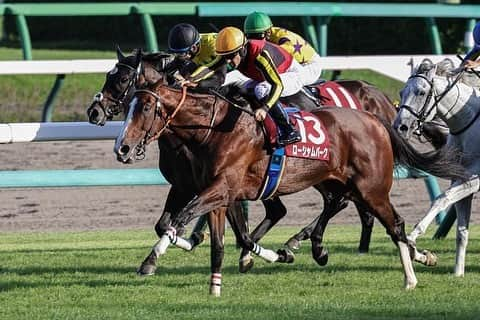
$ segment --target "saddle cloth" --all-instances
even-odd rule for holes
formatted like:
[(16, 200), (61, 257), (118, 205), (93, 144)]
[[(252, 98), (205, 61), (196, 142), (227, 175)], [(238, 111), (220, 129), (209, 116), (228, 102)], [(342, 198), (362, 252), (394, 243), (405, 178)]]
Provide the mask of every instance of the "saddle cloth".
[(307, 87), (319, 101), (321, 105), (326, 107), (333, 106), (349, 108), (353, 109), (362, 110), (362, 107), (357, 97), (348, 92), (343, 86), (334, 81), (327, 81), (316, 84), (311, 85)]
[[(298, 131), (302, 137), (302, 141), (285, 146), (285, 155), (289, 157), (305, 158), (310, 159), (328, 161), (329, 159), (329, 141), (328, 134), (320, 120), (311, 113), (299, 110), (295, 108), (285, 108), (285, 110), (288, 114), (290, 121)], [(279, 130), (272, 118), (268, 115), (264, 122), (265, 131), (267, 140), (272, 147), (276, 146), (279, 132)]]

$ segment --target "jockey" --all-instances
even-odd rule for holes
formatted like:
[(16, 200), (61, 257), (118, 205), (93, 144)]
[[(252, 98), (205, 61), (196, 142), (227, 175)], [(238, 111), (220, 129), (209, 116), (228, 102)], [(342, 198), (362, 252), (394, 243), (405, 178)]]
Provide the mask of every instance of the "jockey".
[(480, 59), (478, 59), (480, 55), (480, 22), (477, 22), (477, 23), (474, 28), (473, 33), (474, 44), (473, 48), (469, 51), (465, 57), (463, 62), (462, 65), (466, 68), (472, 69), (480, 66)]
[(287, 116), (278, 100), (281, 97), (293, 95), (302, 89), (303, 84), (300, 80), (300, 71), (301, 67), (286, 50), (274, 44), (268, 42), (264, 39), (260, 40), (253, 39), (248, 41), (243, 33), (240, 29), (233, 27), (226, 27), (219, 32), (216, 42), (216, 54), (222, 56), (231, 67), (238, 70), (245, 76), (253, 80), (255, 96), (264, 106), (255, 110), (255, 117), (257, 121), (264, 121), (268, 111), (280, 129), (281, 133), (279, 138), (278, 145), (282, 146), (300, 141), (301, 137), (289, 121)]
[(175, 54), (176, 58), (170, 67), (170, 71), (179, 71), (180, 75), (175, 76), (181, 85), (185, 84), (192, 87), (207, 88), (218, 87), (224, 83), (226, 71), (226, 64), (215, 54), (215, 46), (217, 35), (216, 33), (206, 33), (200, 34), (194, 26), (186, 23), (181, 23), (174, 26), (170, 31), (168, 37), (168, 47), (170, 52)]
[(304, 39), (299, 35), (286, 29), (274, 27), (269, 16), (261, 12), (251, 12), (246, 18), (244, 22), (244, 29), (247, 39), (265, 39), (280, 46), (290, 53), (295, 59), (298, 62), (304, 67), (300, 76), (305, 85), (310, 85), (316, 82), (320, 78), (322, 71), (320, 57), (312, 46)]

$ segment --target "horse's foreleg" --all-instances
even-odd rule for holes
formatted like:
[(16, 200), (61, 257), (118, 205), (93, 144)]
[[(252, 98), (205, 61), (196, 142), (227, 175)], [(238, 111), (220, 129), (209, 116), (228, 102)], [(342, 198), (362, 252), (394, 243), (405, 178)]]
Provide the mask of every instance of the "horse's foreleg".
[(426, 230), (433, 220), (440, 212), (456, 202), (478, 191), (479, 190), (480, 182), (478, 176), (475, 176), (468, 181), (461, 184), (453, 186), (448, 189), (435, 200), (431, 207), (429, 211), (415, 227), (408, 237), (409, 241), (410, 241), (414, 244), (419, 236), (424, 234)]
[[(266, 211), (265, 217), (250, 235), (253, 242), (257, 242), (281, 219), (286, 215), (287, 211), (285, 207), (278, 197), (274, 197), (274, 198), (267, 200), (262, 201)], [(244, 248), (241, 253), (240, 258), (240, 271), (245, 272), (249, 270), (252, 265), (253, 260), (250, 255), (250, 251)], [(289, 255), (286, 251), (284, 255), (285, 261)], [(289, 262), (292, 262), (293, 256), (289, 258)]]
[(137, 271), (138, 275), (153, 275), (156, 270), (156, 263), (159, 257), (165, 253), (170, 243), (170, 239), (166, 233), (169, 227), (171, 219), (171, 212), (178, 212), (194, 195), (180, 192), (173, 187), (169, 191), (162, 216), (161, 216), (155, 226), (155, 230), (160, 239), (153, 247), (151, 253), (146, 257)]
[[(227, 210), (227, 217), (234, 232), (238, 242), (241, 246), (244, 249), (248, 252), (250, 251), (259, 256), (268, 262), (275, 262), (279, 261), (279, 255), (275, 252), (271, 250), (262, 247), (253, 241), (248, 232), (246, 220), (241, 210)], [(239, 263), (240, 267), (240, 272), (245, 272), (249, 270), (253, 265), (253, 261), (249, 255), (242, 258)], [(236, 201), (235, 205), (237, 208), (240, 204)]]
[(457, 220), (456, 249), (456, 253), (455, 276), (464, 276), (465, 268), (465, 262), (466, 250), (468, 242), (468, 230), (471, 212), (471, 207), (472, 203), (473, 195), (472, 195), (460, 201), (455, 204), (455, 208), (457, 213)]
[(209, 220), (209, 227), (211, 231), (211, 235), (210, 239), (211, 245), (211, 270), (210, 293), (214, 296), (218, 297), (221, 293), (221, 283), (222, 277), (221, 272), (222, 264), (224, 256), (224, 244), (225, 222), (225, 208), (221, 208), (212, 212), (208, 216)]

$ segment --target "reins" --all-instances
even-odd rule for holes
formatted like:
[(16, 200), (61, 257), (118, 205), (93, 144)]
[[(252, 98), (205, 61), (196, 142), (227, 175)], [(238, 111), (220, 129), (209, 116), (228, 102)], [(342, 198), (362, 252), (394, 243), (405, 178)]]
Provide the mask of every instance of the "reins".
[[(414, 78), (421, 78), (425, 80), (430, 86), (430, 90), (428, 95), (422, 108), (418, 113), (410, 107), (405, 105), (399, 107), (405, 109), (409, 111), (413, 115), (417, 118), (417, 129), (415, 130), (417, 135), (421, 135), (423, 125), (428, 117), (434, 109), (439, 103), (446, 95), (457, 83), (460, 79), (463, 74), (462, 70), (456, 77), (440, 95), (436, 96), (434, 94), (435, 89), (434, 85), (433, 80), (428, 79), (425, 75), (421, 74), (416, 74), (409, 77), (409, 79)], [(435, 100), (432, 105), (427, 109), (429, 103), (432, 98)]]
[[(150, 135), (150, 130), (148, 131), (146, 136), (144, 140), (146, 145), (153, 141), (159, 138), (164, 131), (169, 128), (169, 125), (180, 109), (183, 105), (186, 99), (187, 91), (187, 87), (182, 87), (182, 96), (175, 109), (174, 112), (166, 117), (164, 126), (154, 135)], [(149, 90), (144, 89), (140, 89), (135, 92), (144, 92), (148, 93), (152, 95), (156, 98), (156, 105), (155, 116), (162, 113), (160, 109), (161, 107), (160, 97), (155, 93)], [(153, 121), (152, 124), (153, 127)]]

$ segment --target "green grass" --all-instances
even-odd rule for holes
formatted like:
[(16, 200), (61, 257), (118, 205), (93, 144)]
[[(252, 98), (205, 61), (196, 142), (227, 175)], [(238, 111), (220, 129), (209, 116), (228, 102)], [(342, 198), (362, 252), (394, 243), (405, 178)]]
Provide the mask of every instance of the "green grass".
[[(55, 75), (8, 75), (0, 77), (0, 123), (13, 122), (36, 122), (40, 121), (44, 104), (55, 81)], [(106, 76), (102, 74), (88, 74), (84, 75), (67, 75), (62, 88), (55, 101), (55, 106), (52, 121), (86, 121), (85, 111), (90, 104), (94, 95), (101, 89)], [(37, 49), (32, 51), (34, 59), (106, 59), (116, 59), (116, 54), (112, 51), (42, 50)], [(401, 83), (371, 71), (365, 70), (363, 71), (346, 71), (342, 73), (341, 78), (348, 79), (358, 79), (365, 80), (377, 86), (384, 92), (393, 99), (397, 99)], [(0, 60), (22, 60), (22, 54), (20, 49), (0, 48)], [(329, 71), (323, 75), (327, 80), (332, 75)]]
[[(380, 227), (375, 230), (370, 255), (357, 255), (356, 250), (360, 227), (346, 226), (331, 226), (327, 231), (325, 241), (330, 253), (329, 265), (320, 268), (311, 257), (307, 241), (297, 254), (295, 263), (290, 265), (268, 264), (257, 257), (254, 269), (248, 274), (239, 274), (237, 270), (238, 251), (235, 247), (231, 232), (227, 234), (221, 299), (208, 296), (209, 268), (209, 246), (204, 244), (191, 254), (172, 247), (161, 260), (157, 275), (145, 278), (137, 277), (134, 272), (157, 238), (152, 231), (85, 232), (77, 233), (35, 233), (27, 234), (9, 233), (0, 235), (0, 319), (146, 319), (150, 318), (167, 319), (425, 319), (477, 319), (480, 309), (476, 299), (480, 294), (480, 227), (476, 226), (472, 228), (467, 260), (467, 274), (465, 278), (455, 278), (451, 273), (454, 262), (454, 242), (452, 234), (446, 241), (433, 241), (426, 237), (418, 244), (439, 254), (439, 266), (432, 268), (415, 265), (419, 283), (417, 289), (408, 292), (403, 289), (403, 277), (397, 250)], [(263, 243), (266, 248), (278, 248), (295, 229), (291, 228), (276, 228)]]

